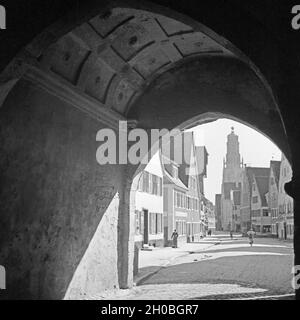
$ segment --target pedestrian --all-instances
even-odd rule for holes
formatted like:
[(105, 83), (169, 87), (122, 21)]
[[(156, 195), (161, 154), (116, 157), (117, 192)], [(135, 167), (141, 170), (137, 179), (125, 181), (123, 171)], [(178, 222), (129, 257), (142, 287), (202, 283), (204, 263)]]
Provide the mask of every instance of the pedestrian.
[(252, 228), (247, 232), (247, 234), (249, 238), (249, 243), (252, 248), (252, 246), (254, 241), (254, 237), (255, 233)]
[(173, 241), (173, 248), (177, 248), (177, 244), (178, 234), (176, 230), (175, 228), (172, 234), (171, 238)]
[(233, 236), (233, 233), (231, 229), (230, 233), (230, 237), (232, 240)]

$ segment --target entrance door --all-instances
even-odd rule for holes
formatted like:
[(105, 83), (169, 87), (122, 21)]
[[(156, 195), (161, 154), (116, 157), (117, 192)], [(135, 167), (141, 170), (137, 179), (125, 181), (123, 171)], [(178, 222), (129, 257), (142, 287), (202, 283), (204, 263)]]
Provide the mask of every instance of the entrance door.
[(148, 244), (149, 238), (149, 233), (148, 218), (148, 210), (143, 209), (145, 210), (143, 210), (144, 216), (144, 244)]

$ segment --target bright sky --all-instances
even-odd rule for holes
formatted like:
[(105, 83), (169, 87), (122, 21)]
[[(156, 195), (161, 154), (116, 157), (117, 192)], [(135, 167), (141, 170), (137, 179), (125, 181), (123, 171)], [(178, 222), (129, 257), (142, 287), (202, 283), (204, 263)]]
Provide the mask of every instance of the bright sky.
[(269, 167), (270, 160), (281, 160), (281, 151), (273, 142), (263, 135), (255, 130), (236, 121), (225, 119), (219, 119), (219, 120), (206, 124), (197, 126), (192, 129), (194, 132), (196, 146), (205, 146), (209, 154), (208, 158), (207, 177), (204, 181), (204, 188), (205, 196), (215, 204), (215, 194), (221, 192), (222, 175), (223, 163), (223, 159), (226, 155), (226, 148), (227, 136), (231, 131), (232, 125), (239, 139), (240, 154), (247, 166), (265, 167)]

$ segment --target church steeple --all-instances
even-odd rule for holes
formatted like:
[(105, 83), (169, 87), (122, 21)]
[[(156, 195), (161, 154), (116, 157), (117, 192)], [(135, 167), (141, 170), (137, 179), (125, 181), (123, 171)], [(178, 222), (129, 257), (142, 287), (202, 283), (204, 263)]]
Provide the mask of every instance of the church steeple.
[(227, 137), (227, 145), (226, 164), (226, 168), (232, 168), (232, 169), (236, 168), (240, 168), (241, 164), (239, 150), (239, 146), (238, 137), (234, 132), (234, 127), (231, 127), (231, 132)]

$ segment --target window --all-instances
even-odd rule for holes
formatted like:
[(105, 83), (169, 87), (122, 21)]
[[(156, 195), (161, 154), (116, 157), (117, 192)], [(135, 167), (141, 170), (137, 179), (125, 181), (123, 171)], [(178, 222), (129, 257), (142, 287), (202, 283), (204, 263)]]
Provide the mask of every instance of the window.
[(188, 195), (187, 198), (187, 209), (189, 209), (190, 211), (191, 207), (191, 199)]
[(162, 196), (163, 188), (162, 182), (162, 178), (152, 174), (146, 171), (144, 171), (141, 176), (139, 181), (138, 190), (144, 192), (160, 196)]
[(164, 232), (163, 231), (163, 221), (162, 214), (158, 213), (156, 215), (156, 234)]
[(254, 203), (258, 203), (258, 196), (254, 196), (252, 199), (253, 204)]
[(140, 212), (136, 210), (135, 213), (135, 234), (138, 235), (140, 234)]
[(185, 194), (181, 192), (175, 191), (174, 194), (175, 207), (180, 208), (185, 208), (186, 206), (186, 196)]
[(269, 215), (269, 211), (267, 209), (263, 209), (263, 215), (264, 217), (268, 217)]
[(143, 235), (144, 233), (144, 216), (143, 212), (136, 210), (135, 213), (135, 234), (138, 235)]
[(152, 211), (149, 215), (149, 233), (152, 234), (156, 234), (156, 213), (152, 213)]
[(187, 228), (186, 226), (186, 222), (184, 221), (176, 221), (176, 229), (179, 235), (185, 235), (186, 233)]
[(157, 195), (158, 195), (158, 177), (156, 175), (152, 175), (152, 194)]
[(263, 228), (263, 233), (267, 233), (271, 232), (271, 226), (269, 225), (264, 225)]
[(159, 188), (159, 194), (161, 197), (163, 193), (163, 189), (162, 178), (161, 177), (158, 178)]
[(149, 192), (149, 173), (146, 171), (144, 171), (143, 174), (143, 190), (141, 191), (148, 192)]

